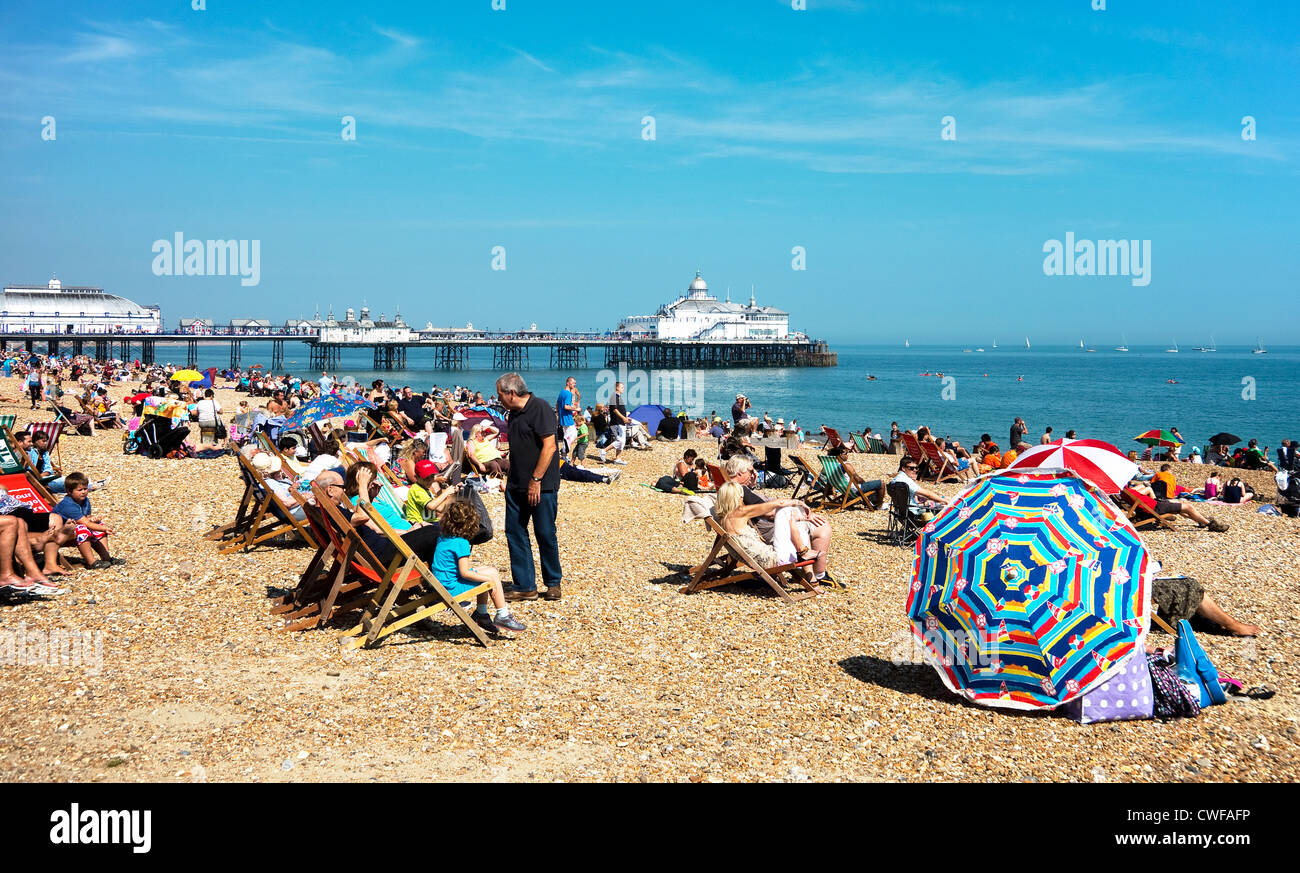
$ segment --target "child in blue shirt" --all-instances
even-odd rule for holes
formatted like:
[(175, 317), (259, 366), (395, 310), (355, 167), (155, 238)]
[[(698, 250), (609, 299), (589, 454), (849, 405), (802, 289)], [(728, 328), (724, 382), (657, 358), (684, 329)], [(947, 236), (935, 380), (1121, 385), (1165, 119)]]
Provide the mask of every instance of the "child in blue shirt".
[(89, 498), (89, 481), (83, 472), (71, 472), (64, 478), (67, 494), (54, 508), (54, 512), (75, 525), (75, 539), (78, 550), (86, 567), (95, 569), (126, 564), (124, 559), (112, 558), (104, 540), (113, 530), (104, 525), (100, 517), (92, 514)]
[[(470, 563), (471, 547), (469, 539), (478, 533), (480, 521), (476, 509), (467, 501), (458, 498), (444, 510), (439, 519), (440, 534), (430, 566), (433, 574), (454, 599), (465, 592), (484, 583), (491, 583), (491, 590), (478, 594), (474, 620), (479, 626), (493, 632), (509, 631), (516, 632), (524, 630), (526, 626), (512, 616), (505, 602), (499, 571), (492, 567), (472, 567)], [(495, 616), (491, 616), (488, 609), (489, 597), (496, 608)]]

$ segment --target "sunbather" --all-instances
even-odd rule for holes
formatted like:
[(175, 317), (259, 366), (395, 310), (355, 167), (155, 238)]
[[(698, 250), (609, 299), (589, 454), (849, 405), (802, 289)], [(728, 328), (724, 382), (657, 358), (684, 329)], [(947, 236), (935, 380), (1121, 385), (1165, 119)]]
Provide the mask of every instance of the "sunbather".
[(1153, 581), (1152, 600), (1160, 617), (1172, 625), (1198, 615), (1218, 625), (1232, 635), (1252, 638), (1263, 632), (1259, 627), (1241, 622), (1230, 615), (1209, 596), (1197, 580), (1189, 577), (1177, 577), (1167, 579), (1157, 578)]
[[(815, 559), (817, 555), (798, 524), (799, 514), (795, 511), (803, 508), (802, 502), (789, 499), (777, 500), (748, 505), (744, 503), (744, 493), (740, 485), (729, 481), (719, 489), (714, 515), (726, 531), (737, 537), (742, 547), (765, 569), (793, 561), (796, 556), (801, 560)], [(768, 545), (751, 522), (757, 516), (773, 517), (774, 523), (773, 545)]]
[(1228, 524), (1219, 521), (1212, 516), (1208, 517), (1200, 513), (1191, 502), (1167, 499), (1159, 497), (1147, 483), (1134, 479), (1129, 483), (1128, 487), (1138, 493), (1153, 499), (1155, 503), (1156, 512), (1162, 515), (1182, 515), (1194, 521), (1201, 527), (1216, 532), (1223, 532), (1229, 529)]

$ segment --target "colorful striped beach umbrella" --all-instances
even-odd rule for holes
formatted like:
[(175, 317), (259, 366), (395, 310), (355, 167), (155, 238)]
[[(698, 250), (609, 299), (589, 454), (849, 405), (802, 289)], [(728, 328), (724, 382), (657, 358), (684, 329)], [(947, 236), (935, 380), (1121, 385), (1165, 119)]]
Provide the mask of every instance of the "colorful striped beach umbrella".
[(292, 430), (304, 428), (310, 424), (320, 420), (353, 416), (358, 409), (375, 409), (374, 404), (360, 396), (339, 394), (329, 394), (307, 401), (286, 418), (283, 430)]
[(913, 633), (949, 689), (983, 705), (1018, 709), (1052, 709), (1096, 686), (1116, 664), (1142, 648), (1148, 625), (1149, 554), (1129, 521), (1098, 488), (1073, 473), (1039, 470), (1014, 475), (1000, 472), (978, 479), (927, 524), (918, 542), (907, 607)]
[(1150, 447), (1174, 447), (1184, 445), (1184, 440), (1177, 435), (1167, 430), (1154, 429), (1141, 433), (1133, 439)]
[(1099, 486), (1107, 494), (1118, 494), (1139, 473), (1139, 468), (1114, 446), (1101, 440), (1089, 439), (1076, 440), (1062, 439), (1034, 447), (1021, 454), (1005, 469), (1014, 470), (1045, 468), (1071, 471)]

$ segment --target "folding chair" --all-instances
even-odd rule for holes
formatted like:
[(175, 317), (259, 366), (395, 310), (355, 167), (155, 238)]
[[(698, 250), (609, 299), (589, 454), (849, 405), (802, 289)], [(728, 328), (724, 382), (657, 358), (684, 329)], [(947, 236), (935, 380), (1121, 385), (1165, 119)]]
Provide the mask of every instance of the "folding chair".
[(887, 454), (888, 450), (883, 440), (877, 436), (873, 436), (869, 438), (870, 452), (876, 454)]
[(887, 533), (892, 543), (899, 546), (912, 545), (921, 532), (921, 525), (918, 519), (912, 515), (909, 509), (910, 499), (910, 490), (905, 482), (890, 482), (885, 485), (890, 504), (890, 512)]
[(929, 467), (930, 473), (929, 478), (936, 482), (941, 482), (947, 479), (958, 479), (957, 469), (939, 449), (937, 445), (927, 441), (920, 443)]
[(240, 470), (241, 478), (244, 484), (244, 490), (233, 521), (226, 524), (217, 526), (203, 535), (203, 539), (210, 541), (221, 541), (231, 537), (242, 537), (246, 535), (259, 503), (256, 493), (254, 480), (241, 465)]
[(1139, 530), (1149, 527), (1171, 530), (1175, 528), (1173, 521), (1177, 516), (1170, 514), (1162, 514), (1157, 511), (1155, 500), (1126, 486), (1116, 500), (1124, 510), (1126, 515), (1133, 523), (1135, 528)]
[(56, 455), (58, 468), (63, 469), (63, 461), (59, 441), (64, 428), (63, 422), (58, 421), (51, 422), (30, 422), (27, 430), (34, 435), (38, 433), (46, 433), (49, 443), (49, 452)]
[(269, 453), (279, 458), (283, 467), (298, 476), (306, 469), (305, 465), (281, 452), (265, 431), (258, 431), (255, 436), (260, 448)]
[(69, 409), (60, 406), (52, 399), (47, 398), (47, 404), (58, 422), (62, 423), (66, 429), (70, 432), (85, 436), (92, 434), (92, 417), (82, 415), (79, 422), (75, 414)]
[(790, 463), (794, 466), (797, 477), (794, 489), (791, 495), (791, 499), (798, 499), (800, 489), (806, 485), (808, 490), (804, 496), (805, 501), (812, 505), (813, 498), (819, 502), (825, 498), (825, 493), (817, 485), (819, 478), (806, 461), (796, 454), (791, 454), (789, 457)]
[(722, 469), (717, 465), (710, 463), (706, 463), (707, 469), (716, 489), (720, 489), (727, 481)]
[(17, 414), (7, 414), (3, 415), (0, 415), (0, 427), (1, 427), (7, 430), (13, 430), (16, 424)]
[[(787, 603), (797, 602), (817, 595), (821, 590), (810, 580), (811, 572), (806, 569), (814, 563), (813, 559), (791, 562), (766, 569), (745, 550), (737, 538), (730, 534), (712, 517), (705, 517), (704, 521), (715, 536), (711, 550), (703, 563), (690, 569), (691, 581), (680, 590), (687, 594), (745, 581), (762, 580)], [(804, 570), (796, 575), (795, 570)]]
[(52, 506), (56, 503), (44, 480), (26, 452), (18, 448), (18, 441), (12, 430), (5, 426), (2, 431), (4, 443), (4, 451), (0, 453), (0, 472), (9, 473), (23, 472), (32, 489), (39, 493), (45, 502)]
[(430, 617), (444, 610), (450, 610), (483, 646), (489, 646), (489, 640), (485, 633), (458, 602), (463, 599), (472, 599), (491, 589), (491, 583), (483, 583), (453, 597), (424, 563), (372, 505), (362, 503), (376, 531), (386, 536), (395, 549), (395, 556), (385, 568), (367, 547), (373, 562), (368, 565), (357, 563), (358, 549), (354, 554), (354, 565), (359, 572), (377, 583), (358, 623), (341, 635), (340, 644), (350, 648), (371, 646), (390, 634)]
[(827, 426), (823, 426), (822, 430), (826, 434), (827, 438), (825, 445), (825, 449), (829, 451), (838, 447), (845, 445), (837, 430)]
[(857, 487), (839, 458), (823, 454), (818, 459), (822, 467), (822, 482), (826, 492), (825, 508), (832, 513), (841, 512), (859, 504), (864, 504), (868, 496)]
[(369, 554), (368, 548), (324, 490), (313, 482), (312, 489), (314, 503), (294, 494), (303, 506), (308, 522), (321, 545), (301, 576), (297, 586), (274, 602), (271, 611), (285, 622), (281, 630), (298, 631), (311, 628), (363, 607), (369, 599), (374, 583), (352, 568), (354, 550), (360, 549)]
[[(242, 454), (236, 454), (243, 471), (251, 478), (257, 505), (244, 533), (218, 550), (222, 555), (251, 548), (256, 545), (287, 533), (297, 533), (309, 547), (318, 548), (317, 543), (306, 523), (293, 517), (290, 510), (260, 474)], [(262, 493), (260, 499), (256, 497), (258, 492)]]
[(861, 453), (869, 453), (871, 449), (863, 434), (850, 432), (850, 434), (855, 450)]

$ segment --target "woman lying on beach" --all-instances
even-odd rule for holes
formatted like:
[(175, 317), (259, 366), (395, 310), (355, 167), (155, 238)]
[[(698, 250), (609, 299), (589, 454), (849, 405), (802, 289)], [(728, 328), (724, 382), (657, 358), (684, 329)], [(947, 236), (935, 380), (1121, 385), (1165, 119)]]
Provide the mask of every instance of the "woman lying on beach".
[[(742, 547), (765, 569), (794, 561), (796, 557), (800, 560), (815, 559), (818, 553), (804, 537), (798, 522), (804, 510), (803, 504), (796, 500), (784, 499), (746, 505), (742, 488), (734, 482), (727, 482), (719, 489), (714, 514), (724, 529), (738, 539)], [(765, 543), (751, 521), (754, 517), (774, 515), (773, 545)]]

